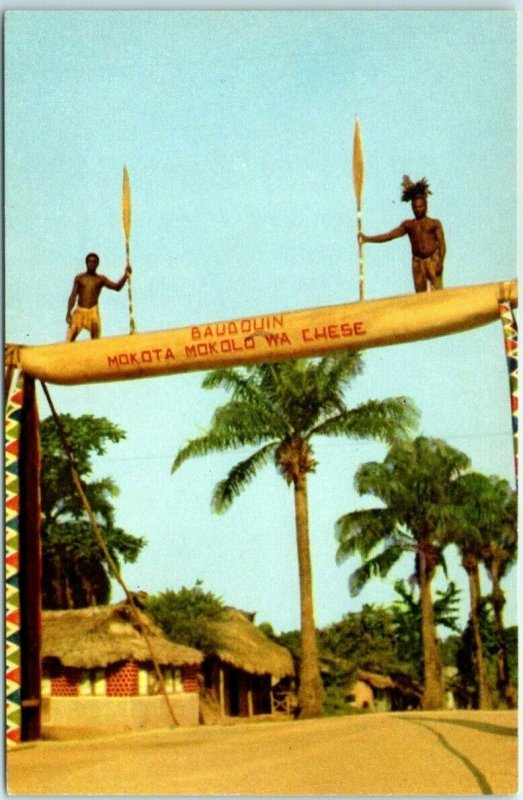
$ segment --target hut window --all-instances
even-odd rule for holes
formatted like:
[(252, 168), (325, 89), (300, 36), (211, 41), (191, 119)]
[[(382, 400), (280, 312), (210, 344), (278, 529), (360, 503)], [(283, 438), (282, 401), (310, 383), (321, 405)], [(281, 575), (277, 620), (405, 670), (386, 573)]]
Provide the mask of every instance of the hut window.
[(182, 672), (180, 668), (168, 667), (163, 670), (163, 674), (166, 690), (169, 694), (183, 692)]
[(155, 695), (160, 693), (160, 689), (157, 677), (154, 669), (148, 669), (145, 665), (138, 670), (138, 694), (141, 696)]
[[(156, 695), (160, 693), (161, 689), (155, 670), (142, 667), (138, 673), (138, 691), (139, 695)], [(180, 668), (166, 667), (162, 667), (162, 676), (164, 681), (166, 692), (170, 694), (183, 692), (182, 672)]]
[(89, 671), (82, 671), (80, 675), (78, 693), (82, 696), (91, 694), (91, 682), (90, 678)]
[(163, 675), (165, 687), (167, 693), (174, 693), (174, 670), (171, 668), (165, 668), (163, 671)]
[(168, 667), (163, 669), (162, 675), (164, 679), (166, 691), (170, 694), (177, 693), (181, 693), (183, 690), (182, 673), (180, 668)]
[(149, 674), (148, 670), (142, 667), (138, 672), (138, 695), (148, 695)]
[(103, 669), (98, 669), (93, 671), (92, 691), (93, 695), (102, 696), (106, 694), (106, 686), (105, 673)]
[(79, 695), (84, 696), (93, 695), (102, 696), (106, 694), (106, 688), (105, 673), (103, 669), (82, 670), (79, 683)]

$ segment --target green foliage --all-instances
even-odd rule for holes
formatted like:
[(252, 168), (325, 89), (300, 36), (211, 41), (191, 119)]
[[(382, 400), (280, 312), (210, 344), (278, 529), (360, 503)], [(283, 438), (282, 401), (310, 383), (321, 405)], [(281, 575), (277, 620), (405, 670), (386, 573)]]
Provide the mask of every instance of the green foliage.
[(474, 557), (478, 562), (484, 557), (488, 560), (490, 542), (509, 543), (511, 539), (514, 545), (508, 546), (507, 550), (515, 552), (517, 538), (515, 534), (517, 510), (515, 496), (506, 480), (493, 476), (487, 476), (479, 473), (471, 472), (459, 477), (454, 483), (453, 488), (454, 504), (452, 526), (452, 540), (464, 555)]
[(283, 632), (278, 635), (268, 632), (265, 634), (274, 641), (289, 650), (295, 662), (299, 662), (301, 655), (301, 637), (299, 629), (287, 632)]
[(324, 715), (329, 717), (336, 716), (342, 716), (359, 715), (369, 713), (364, 710), (355, 708), (349, 705), (346, 699), (348, 682), (342, 685), (332, 683), (326, 687), (323, 708), (324, 706)]
[(168, 638), (177, 643), (196, 648), (207, 654), (214, 651), (219, 643), (209, 623), (218, 621), (224, 617), (225, 610), (222, 599), (209, 592), (203, 591), (203, 584), (202, 580), (197, 580), (194, 587), (190, 588), (183, 587), (179, 590), (166, 590), (157, 595), (149, 597), (146, 602), (147, 610), (162, 629)]
[(358, 553), (363, 562), (349, 577), (349, 589), (354, 597), (372, 577), (384, 578), (406, 551), (414, 554), (414, 578), (418, 583), (424, 602), (421, 612), (423, 616), (423, 678), (424, 688), (423, 703), (426, 708), (441, 708), (444, 696), (435, 624), (432, 615), (431, 585), (437, 566), (444, 565), (443, 550), (449, 539), (449, 527), (454, 509), (453, 482), (469, 468), (469, 457), (440, 440), (421, 436), (411, 441), (396, 441), (390, 448), (383, 462), (369, 462), (361, 465), (356, 474), (355, 484), (359, 494), (368, 494), (378, 499), (382, 505), (369, 509), (349, 513), (339, 518), (336, 524), (336, 535), (338, 542), (337, 561), (341, 562)]
[[(87, 515), (73, 482), (68, 459), (63, 447), (53, 417), (48, 417), (41, 422), (40, 429), (42, 453), (41, 488), (43, 585), (43, 608), (72, 608), (108, 602), (110, 595), (110, 579), (103, 555), (91, 530)], [(105, 455), (107, 442), (117, 443), (126, 437), (124, 431), (106, 419), (87, 415), (76, 418), (66, 414), (60, 417), (69, 445), (73, 452), (76, 466), (86, 494), (109, 550), (115, 562), (135, 562), (146, 542), (144, 538), (129, 534), (115, 524), (115, 511), (112, 500), (120, 493), (112, 478), (92, 479), (92, 455)]]
[(418, 437), (414, 441), (396, 441), (389, 450), (383, 462), (369, 462), (360, 466), (355, 477), (355, 486), (360, 495), (368, 494), (378, 499), (384, 506), (349, 513), (339, 518), (336, 524), (336, 534), (339, 544), (337, 554), (338, 563), (342, 563), (353, 555), (360, 554), (364, 560), (362, 565), (350, 575), (349, 586), (354, 597), (372, 577), (385, 577), (393, 566), (406, 551), (416, 553), (416, 577), (419, 578), (419, 556), (422, 550), (427, 577), (431, 578), (437, 564), (441, 562), (442, 550), (448, 540), (448, 527), (453, 507), (452, 483), (469, 465), (469, 457), (440, 440)]
[(365, 604), (359, 612), (349, 613), (343, 616), (342, 620), (319, 631), (319, 639), (322, 659), (327, 656), (338, 659), (343, 663), (342, 672), (347, 676), (358, 668), (385, 674), (402, 669), (403, 665), (399, 660), (396, 651), (396, 637), (394, 617), (389, 608)]
[(417, 424), (418, 413), (409, 399), (400, 397), (379, 401), (372, 400), (351, 409), (345, 404), (344, 393), (363, 368), (359, 353), (348, 352), (315, 359), (304, 359), (215, 370), (207, 374), (202, 385), (208, 389), (222, 388), (231, 394), (228, 402), (216, 409), (208, 433), (190, 441), (178, 452), (172, 466), (173, 473), (189, 458), (251, 446), (259, 448), (232, 468), (227, 477), (218, 483), (213, 494), (212, 507), (217, 512), (225, 511), (262, 468), (271, 462), (280, 468), (285, 479), (293, 479), (292, 470), (280, 458), (282, 452), (288, 453), (295, 446), (299, 465), (303, 473), (313, 472), (316, 465), (309, 449), (310, 459), (300, 459), (304, 443), (316, 436), (345, 436), (351, 438), (375, 438), (390, 442), (410, 431)]
[(493, 584), (493, 602), (501, 601), (499, 583), (515, 564), (517, 559), (518, 543), (518, 501), (517, 492), (511, 489), (507, 481), (491, 475), (488, 480), (490, 484), (490, 499), (494, 507), (494, 516), (486, 537), (487, 541), (482, 551), (483, 561)]
[[(471, 472), (461, 476), (454, 482), (453, 489), (455, 506), (449, 527), (451, 539), (457, 546), (461, 555), (462, 565), (469, 576), (470, 586), (470, 615), (467, 646), (473, 648), (469, 659), (477, 672), (474, 683), (478, 706), (482, 708), (490, 706), (487, 672), (493, 672), (488, 657), (488, 643), (482, 641), (482, 626), (479, 619), (480, 563), (484, 559), (493, 584), (491, 596), (495, 622), (497, 647), (500, 651), (500, 659), (496, 663), (498, 674), (498, 689), (505, 682), (507, 673), (502, 614), (504, 599), (499, 580), (500, 576), (499, 545), (501, 541), (500, 533), (511, 533), (507, 512), (512, 495), (508, 482), (493, 476), (488, 477), (479, 473)], [(511, 531), (515, 534), (515, 519)], [(484, 650), (487, 659), (481, 658)]]
[[(358, 668), (382, 674), (404, 673), (414, 679), (422, 680), (421, 611), (418, 594), (413, 588), (409, 589), (401, 580), (393, 586), (401, 598), (388, 607), (365, 604), (360, 611), (347, 614), (339, 621), (319, 631), (320, 655), (323, 664), (329, 664), (325, 684), (342, 682), (346, 688), (348, 679)], [(451, 582), (446, 590), (437, 592), (437, 598), (434, 605), (437, 626), (445, 626), (454, 631), (459, 631), (458, 618), (459, 590)]]
[(260, 622), (257, 626), (260, 631), (268, 638), (274, 641), (276, 641), (277, 636), (271, 623), (267, 622)]
[[(399, 660), (405, 665), (404, 670), (413, 677), (421, 681), (423, 677), (423, 653), (421, 629), (422, 616), (419, 593), (416, 588), (401, 580), (395, 582), (394, 589), (401, 598), (393, 603), (391, 611), (394, 620), (396, 653)], [(460, 591), (452, 581), (445, 589), (437, 591), (434, 606), (434, 612), (435, 622), (438, 627), (445, 627), (454, 632), (461, 632), (458, 623), (459, 617)]]
[[(479, 618), (487, 684), (495, 707), (505, 707), (504, 699), (500, 694), (497, 678), (497, 660), (499, 656), (495, 622), (493, 618), (492, 610), (488, 601), (484, 601), (481, 606)], [(476, 668), (472, 643), (473, 633), (469, 622), (466, 628), (454, 644), (455, 654), (455, 662), (459, 671), (457, 682), (462, 696), (470, 706), (474, 707), (477, 701), (477, 688)], [(517, 689), (518, 683), (518, 626), (511, 626), (505, 630), (505, 641), (507, 652), (508, 672), (509, 684)]]
[(459, 649), (461, 640), (461, 631), (460, 634), (455, 633), (451, 634), (441, 641), (440, 646), (443, 667), (456, 667), (457, 663), (457, 653)]

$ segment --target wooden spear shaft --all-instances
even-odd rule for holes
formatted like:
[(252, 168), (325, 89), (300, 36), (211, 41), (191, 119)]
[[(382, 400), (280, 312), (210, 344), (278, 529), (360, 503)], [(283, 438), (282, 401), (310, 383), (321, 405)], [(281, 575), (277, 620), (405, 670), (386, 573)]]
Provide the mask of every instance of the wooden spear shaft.
[[(130, 266), (130, 244), (131, 222), (131, 197), (129, 176), (126, 166), (124, 166), (123, 173), (122, 198), (122, 213), (126, 253), (126, 266)], [(129, 306), (130, 334), (134, 334), (136, 329), (134, 318), (133, 300), (132, 293), (131, 275), (128, 275), (128, 296)]]
[[(362, 233), (362, 201), (364, 178), (364, 159), (361, 132), (359, 121), (356, 117), (353, 142), (353, 182), (356, 201), (357, 215), (357, 227), (358, 235)], [(358, 240), (359, 278), (359, 297), (360, 301), (365, 299), (364, 257), (363, 256), (363, 246)]]

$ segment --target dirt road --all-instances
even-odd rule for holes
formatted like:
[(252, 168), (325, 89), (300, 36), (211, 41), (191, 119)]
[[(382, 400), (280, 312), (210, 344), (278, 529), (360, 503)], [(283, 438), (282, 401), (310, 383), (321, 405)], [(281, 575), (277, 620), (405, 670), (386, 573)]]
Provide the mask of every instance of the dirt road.
[(517, 712), (411, 712), (403, 714), (374, 714), (316, 720), (175, 729), (99, 738), (88, 741), (40, 742), (24, 745), (7, 753), (8, 789), (11, 794), (36, 795), (72, 794), (181, 795), (231, 794), (250, 795), (386, 795), (449, 795), (512, 794), (517, 791)]

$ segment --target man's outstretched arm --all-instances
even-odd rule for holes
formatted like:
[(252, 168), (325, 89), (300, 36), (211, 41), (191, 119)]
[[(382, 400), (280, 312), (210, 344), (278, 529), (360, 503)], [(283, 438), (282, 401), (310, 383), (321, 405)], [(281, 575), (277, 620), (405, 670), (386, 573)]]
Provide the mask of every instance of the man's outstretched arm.
[(103, 286), (112, 290), (119, 291), (122, 289), (129, 277), (132, 272), (132, 268), (128, 265), (125, 270), (124, 275), (116, 283), (105, 276), (103, 276)]
[(407, 234), (407, 230), (403, 222), (401, 225), (386, 233), (370, 236), (365, 235), (363, 232), (358, 235), (358, 240), (360, 244), (369, 243), (378, 243), (387, 242), (397, 238), (399, 238)]

